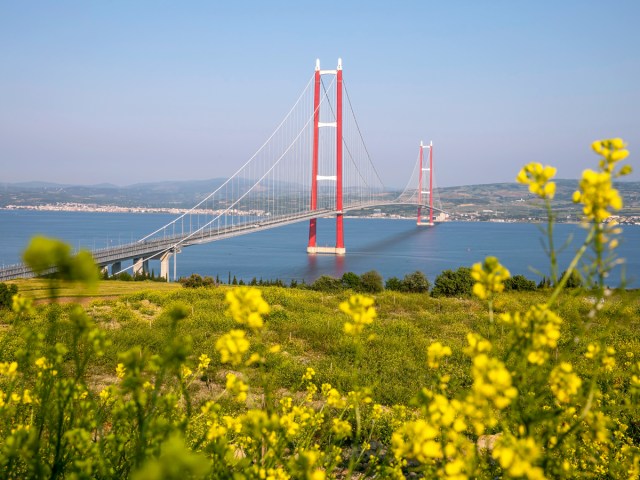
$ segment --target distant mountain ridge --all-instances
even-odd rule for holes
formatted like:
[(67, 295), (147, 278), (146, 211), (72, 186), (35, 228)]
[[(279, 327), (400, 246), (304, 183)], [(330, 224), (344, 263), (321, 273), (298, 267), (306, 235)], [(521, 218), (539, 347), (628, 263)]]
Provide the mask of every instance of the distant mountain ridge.
[[(35, 206), (62, 203), (75, 203), (150, 208), (190, 208), (225, 182), (227, 178), (215, 178), (206, 180), (153, 182), (119, 186), (110, 184), (84, 185), (71, 185), (43, 182), (0, 183), (0, 209), (9, 205), (24, 206)], [(483, 184), (437, 188), (435, 192), (444, 210), (463, 215), (477, 213), (493, 213), (497, 216), (526, 219), (544, 214), (543, 208), (526, 186), (514, 183), (505, 183)], [(578, 185), (578, 180), (558, 179), (554, 207), (560, 215), (577, 217), (580, 208), (572, 202), (572, 196)], [(640, 215), (640, 182), (618, 182), (616, 185), (624, 199), (625, 207), (621, 213), (625, 215)], [(254, 183), (244, 179), (247, 185)], [(409, 211), (410, 207), (398, 211)]]

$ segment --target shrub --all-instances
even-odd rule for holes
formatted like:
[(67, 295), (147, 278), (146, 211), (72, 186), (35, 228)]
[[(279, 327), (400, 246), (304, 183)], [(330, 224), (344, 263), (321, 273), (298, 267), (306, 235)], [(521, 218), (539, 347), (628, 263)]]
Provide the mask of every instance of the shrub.
[(6, 309), (11, 308), (13, 296), (18, 293), (18, 289), (17, 285), (13, 284), (7, 284), (0, 282), (0, 309)]
[(402, 291), (403, 287), (403, 281), (398, 278), (394, 276), (386, 280), (385, 284), (385, 288), (386, 290), (397, 291)]
[(342, 277), (341, 281), (343, 286), (347, 289), (351, 289), (355, 291), (359, 291), (361, 284), (361, 280), (360, 276), (353, 272), (345, 272)]
[(215, 282), (213, 278), (209, 276), (202, 277), (198, 274), (193, 274), (186, 278), (180, 278), (179, 282), (183, 287), (187, 288), (191, 288), (210, 287), (215, 286)]
[[(581, 276), (578, 271), (575, 269), (571, 271), (565, 284), (565, 287), (571, 289), (575, 288), (579, 288), (583, 286), (583, 281)], [(562, 278), (567, 274), (566, 269), (559, 277)]]
[(341, 280), (326, 275), (322, 275), (311, 284), (311, 289), (318, 291), (325, 292), (337, 292), (342, 290), (343, 286)]
[(360, 276), (360, 291), (368, 293), (378, 293), (383, 291), (384, 289), (382, 276), (376, 271), (372, 271), (366, 272)]
[(439, 297), (443, 296), (450, 297), (454, 297), (467, 296), (471, 294), (474, 282), (471, 276), (471, 269), (467, 267), (461, 267), (454, 271), (450, 270), (446, 270), (436, 277), (432, 293), (433, 297)]
[(429, 291), (430, 285), (429, 281), (421, 271), (417, 271), (410, 274), (406, 274), (402, 282), (402, 291), (413, 293), (425, 293)]
[(524, 275), (516, 275), (505, 280), (504, 284), (505, 290), (524, 291), (531, 291), (536, 289), (536, 283), (532, 280), (527, 279)]

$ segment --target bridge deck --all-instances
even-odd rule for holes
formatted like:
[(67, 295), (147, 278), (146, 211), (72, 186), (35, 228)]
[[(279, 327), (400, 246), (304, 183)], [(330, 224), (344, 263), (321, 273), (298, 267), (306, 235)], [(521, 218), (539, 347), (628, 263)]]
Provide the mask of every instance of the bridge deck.
[[(100, 249), (91, 250), (91, 253), (97, 265), (101, 267), (128, 260), (141, 258), (146, 259), (158, 259), (163, 253), (179, 251), (183, 247), (207, 243), (233, 237), (303, 221), (313, 218), (336, 214), (336, 210), (326, 209), (320, 209), (282, 217), (266, 218), (257, 222), (253, 222), (201, 230), (196, 233), (190, 233), (167, 236)], [(0, 281), (22, 278), (30, 278), (36, 276), (25, 264), (21, 263), (0, 268)], [(416, 203), (397, 201), (379, 202), (372, 204), (356, 205), (347, 207), (343, 211), (347, 211), (384, 206), (405, 204), (417, 206)]]

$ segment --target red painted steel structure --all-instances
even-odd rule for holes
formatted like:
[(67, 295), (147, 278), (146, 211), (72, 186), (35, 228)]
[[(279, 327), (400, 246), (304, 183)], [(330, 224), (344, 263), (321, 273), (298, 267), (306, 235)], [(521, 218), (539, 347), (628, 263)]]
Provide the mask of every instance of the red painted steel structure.
[[(419, 159), (419, 175), (418, 196), (417, 225), (434, 225), (433, 216), (433, 157), (432, 153), (433, 147), (432, 142), (427, 146), (420, 142)], [(429, 188), (428, 192), (429, 196), (429, 223), (423, 223), (422, 220), (423, 186), (423, 174), (424, 156), (423, 154), (424, 148), (429, 148)]]
[(336, 208), (337, 212), (336, 223), (336, 249), (344, 249), (343, 212), (342, 155), (342, 95), (343, 85), (341, 60), (340, 59), (337, 67), (336, 114), (336, 119), (337, 123), (336, 128)]
[(422, 195), (423, 170), (423, 150), (424, 148), (422, 142), (420, 142), (419, 153), (419, 174), (418, 197), (417, 221), (417, 225), (421, 225)]
[[(316, 63), (315, 74), (314, 97), (314, 132), (313, 141), (312, 164), (311, 199), (310, 209), (314, 212), (317, 208), (317, 187), (318, 165), (319, 141), (319, 120), (320, 114), (319, 110), (320, 98), (320, 85), (321, 81), (320, 66), (319, 59)], [(308, 247), (316, 248), (316, 238), (317, 218), (311, 218), (309, 226), (309, 238)]]
[(429, 213), (429, 221), (430, 225), (433, 225), (433, 157), (432, 155), (433, 151), (433, 147), (432, 142), (430, 142), (429, 151)]
[[(314, 97), (314, 133), (312, 159), (311, 211), (317, 210), (317, 191), (319, 148), (319, 126), (332, 126), (336, 128), (336, 177), (325, 177), (325, 179), (333, 178), (336, 182), (336, 247), (317, 247), (317, 221), (314, 217), (309, 224), (309, 240), (307, 249), (308, 253), (330, 253), (338, 255), (345, 255), (343, 217), (343, 139), (342, 135), (343, 129), (342, 109), (343, 95), (342, 62), (339, 58), (337, 70), (325, 71), (320, 70), (319, 59), (316, 63)], [(336, 74), (336, 122), (320, 124), (320, 87), (322, 74)]]

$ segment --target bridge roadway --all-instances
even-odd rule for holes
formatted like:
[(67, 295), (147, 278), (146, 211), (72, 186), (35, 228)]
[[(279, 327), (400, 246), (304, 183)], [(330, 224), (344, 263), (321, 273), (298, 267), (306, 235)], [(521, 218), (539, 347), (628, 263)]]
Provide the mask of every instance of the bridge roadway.
[[(209, 229), (203, 228), (199, 231), (134, 242), (90, 251), (98, 267), (105, 268), (110, 265), (119, 265), (122, 261), (131, 260), (147, 260), (151, 259), (165, 261), (169, 255), (175, 255), (184, 247), (211, 242), (290, 224), (296, 223), (316, 217), (321, 217), (338, 214), (334, 209), (320, 209), (313, 211), (305, 212), (285, 217), (262, 217), (259, 221)], [(18, 278), (30, 278), (36, 276), (25, 264), (20, 263), (0, 268), (0, 281), (10, 280)], [(415, 202), (396, 201), (380, 201), (370, 204), (353, 205), (343, 209), (346, 211), (401, 204), (417, 206)], [(168, 263), (161, 267), (161, 275), (167, 275)], [(46, 273), (54, 273), (53, 269)], [(434, 210), (442, 211), (436, 208)]]
[[(137, 259), (160, 259), (163, 254), (167, 253), (174, 254), (183, 247), (207, 243), (250, 233), (255, 231), (273, 228), (331, 214), (336, 214), (336, 210), (326, 209), (320, 209), (315, 211), (284, 217), (263, 217), (258, 221), (254, 222), (215, 228), (210, 230), (206, 228), (194, 233), (179, 234), (125, 244), (99, 249), (93, 249), (91, 253), (97, 265), (102, 268), (128, 260)], [(0, 268), (0, 281), (22, 278), (30, 278), (36, 276), (25, 264), (21, 263)]]

